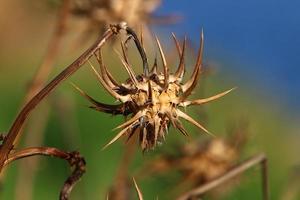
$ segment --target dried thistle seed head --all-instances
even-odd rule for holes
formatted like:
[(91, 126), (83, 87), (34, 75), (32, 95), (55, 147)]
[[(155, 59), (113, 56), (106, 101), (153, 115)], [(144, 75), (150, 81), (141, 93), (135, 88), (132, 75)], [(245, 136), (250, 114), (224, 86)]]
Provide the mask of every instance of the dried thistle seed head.
[(102, 32), (112, 23), (118, 23), (122, 21), (125, 21), (133, 27), (137, 28), (142, 25), (143, 26), (147, 25), (148, 23), (152, 21), (152, 14), (159, 6), (161, 2), (160, 0), (92, 0), (88, 1), (84, 0), (73, 0), (72, 3), (72, 8), (71, 10), (74, 16), (83, 19), (87, 22), (87, 33), (95, 31), (98, 33), (99, 31)]
[(103, 112), (114, 114), (128, 115), (132, 116), (127, 121), (116, 128), (121, 130), (104, 148), (108, 146), (125, 134), (129, 139), (135, 134), (139, 134), (139, 140), (142, 150), (146, 150), (151, 149), (164, 140), (170, 125), (179, 130), (184, 135), (188, 135), (180, 120), (182, 118), (208, 133), (210, 132), (180, 109), (188, 106), (204, 104), (217, 99), (229, 93), (232, 89), (208, 98), (193, 100), (186, 100), (190, 95), (196, 86), (199, 78), (202, 64), (203, 40), (203, 32), (201, 35), (201, 40), (196, 63), (191, 78), (185, 83), (181, 82), (185, 71), (184, 56), (186, 40), (184, 40), (183, 47), (181, 48), (175, 36), (173, 35), (180, 59), (179, 66), (175, 73), (170, 73), (166, 59), (159, 40), (156, 38), (157, 45), (161, 56), (163, 68), (162, 72), (158, 71), (157, 63), (155, 60), (152, 70), (149, 72), (146, 54), (138, 39), (132, 30), (128, 28), (127, 32), (132, 35), (142, 58), (143, 62), (144, 73), (137, 76), (132, 69), (124, 50), (123, 57), (120, 56), (121, 63), (129, 75), (129, 79), (125, 83), (119, 84), (112, 76), (107, 69), (102, 60), (101, 51), (96, 57), (100, 66), (100, 75), (91, 64), (93, 70), (103, 87), (114, 97), (122, 103), (115, 105), (109, 105), (98, 102), (78, 88), (81, 94), (89, 100), (93, 104), (90, 108)]
[[(235, 166), (240, 158), (248, 136), (249, 136), (247, 123), (243, 120), (229, 130), (229, 136), (225, 138), (211, 138), (206, 141), (196, 142), (196, 141), (180, 146), (176, 146), (177, 155), (169, 154), (171, 153), (164, 154), (157, 158), (145, 164), (139, 172), (138, 174), (141, 176), (147, 177), (159, 174), (164, 174), (169, 173), (175, 170), (181, 174), (178, 184), (176, 184), (176, 188), (195, 187), (208, 183), (214, 179), (223, 175)], [(233, 186), (232, 184), (226, 184), (228, 185), (213, 190), (210, 194), (217, 195), (215, 194), (221, 195)], [(217, 199), (223, 199), (219, 195)]]

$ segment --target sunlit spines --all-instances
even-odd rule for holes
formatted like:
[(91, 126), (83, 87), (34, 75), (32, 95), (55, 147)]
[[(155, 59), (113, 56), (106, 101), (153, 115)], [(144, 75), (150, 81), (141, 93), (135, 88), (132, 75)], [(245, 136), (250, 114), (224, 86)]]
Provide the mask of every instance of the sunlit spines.
[(129, 95), (125, 95), (125, 96), (120, 95), (107, 85), (106, 83), (99, 74), (92, 64), (89, 61), (90, 66), (92, 69), (92, 70), (98, 79), (99, 81), (106, 90), (114, 97), (122, 102), (126, 102), (130, 100), (130, 96)]
[(201, 34), (200, 46), (198, 52), (197, 59), (191, 79), (190, 79), (183, 85), (182, 86), (183, 95), (182, 95), (181, 99), (186, 99), (191, 93), (195, 87), (197, 85), (201, 69), (202, 65), (203, 45), (204, 47), (204, 37), (203, 30)]
[[(177, 80), (178, 78), (180, 82), (184, 74), (185, 70), (184, 55), (185, 57), (186, 42), (187, 38), (185, 36), (182, 49), (182, 51), (179, 45), (178, 51), (179, 57), (180, 59), (178, 68), (174, 75), (176, 78)], [(175, 38), (175, 35), (174, 36)]]
[(155, 36), (156, 40), (158, 46), (162, 61), (163, 66), (164, 78), (164, 89), (167, 89), (169, 82), (169, 70), (165, 56), (165, 55), (162, 49), (161, 44), (157, 36)]
[(108, 73), (109, 73), (106, 67), (103, 62), (102, 58), (102, 54), (100, 51), (98, 55), (95, 54), (96, 59), (98, 62), (100, 69), (101, 75), (106, 84), (112, 88), (118, 88), (119, 86), (119, 85), (114, 79), (111, 75), (112, 74), (108, 75)]
[(178, 116), (179, 117), (180, 117), (186, 120), (196, 126), (201, 129), (205, 132), (208, 133), (208, 134), (213, 136), (207, 129), (197, 122), (192, 118), (190, 116), (183, 112), (178, 109), (177, 108), (176, 112)]
[(185, 101), (179, 104), (181, 106), (185, 107), (191, 105), (199, 105), (207, 103), (218, 99), (224, 96), (232, 91), (236, 89), (236, 87), (231, 89), (230, 89), (218, 94), (207, 98), (194, 100), (189, 101)]
[(122, 64), (126, 70), (129, 75), (130, 78), (134, 85), (138, 88), (139, 84), (137, 78), (136, 80), (136, 76), (132, 69), (129, 65), (122, 57), (119, 53), (118, 51), (115, 51), (119, 57), (120, 60)]

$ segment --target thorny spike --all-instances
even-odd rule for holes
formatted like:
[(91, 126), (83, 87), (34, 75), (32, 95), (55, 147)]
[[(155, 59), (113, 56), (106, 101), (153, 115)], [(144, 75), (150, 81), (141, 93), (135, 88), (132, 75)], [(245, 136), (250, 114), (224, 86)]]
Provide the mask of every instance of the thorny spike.
[(181, 79), (182, 79), (183, 75), (184, 75), (185, 67), (184, 60), (186, 45), (187, 38), (185, 37), (184, 39), (182, 51), (179, 48), (178, 52), (180, 57), (180, 60), (178, 68), (176, 72), (175, 71), (175, 76), (178, 80), (178, 78)]
[(95, 54), (94, 54), (98, 63), (100, 67), (100, 71), (102, 75), (103, 80), (107, 83), (106, 84), (112, 88), (119, 87), (119, 85), (114, 83), (109, 77), (107, 71), (108, 73), (108, 71), (104, 64), (103, 63), (101, 52), (99, 52), (99, 56), (98, 56)]
[(157, 74), (157, 57), (155, 57), (154, 61), (153, 66), (150, 72), (152, 74)]
[(89, 107), (92, 108), (96, 110), (108, 113), (115, 114), (124, 114), (124, 110), (123, 109), (124, 105), (123, 104), (115, 105), (110, 105), (101, 103), (97, 101), (91, 97), (82, 90), (77, 86), (73, 83), (71, 81), (71, 84), (81, 95), (82, 96), (88, 100), (88, 101), (94, 105), (94, 106)]
[(191, 94), (192, 90), (194, 89), (197, 84), (200, 72), (202, 65), (202, 60), (204, 37), (203, 30), (202, 30), (200, 43), (200, 47), (198, 51), (198, 54), (197, 59), (193, 73), (191, 79), (189, 79), (187, 83), (182, 86), (182, 90), (184, 94), (183, 93), (182, 99), (184, 99)]
[(171, 112), (167, 111), (166, 114), (168, 118), (169, 118), (171, 122), (175, 129), (176, 127), (177, 129), (176, 124), (174, 120), (174, 117), (173, 117)]
[[(96, 53), (94, 54), (98, 62), (100, 67), (101, 73), (103, 73), (107, 74), (108, 77), (114, 86), (115, 85), (117, 87), (121, 86), (120, 85), (116, 80), (117, 79), (114, 79), (110, 72), (108, 70), (106, 66), (103, 62), (102, 55), (101, 51), (99, 50), (98, 56)], [(102, 72), (102, 71), (104, 68), (104, 72)], [(103, 69), (101, 69), (102, 67)]]
[(126, 63), (129, 64), (128, 56), (127, 56), (125, 47), (123, 42), (121, 42), (121, 46), (123, 57)]
[(139, 188), (134, 177), (133, 176), (133, 180), (136, 191), (138, 196), (139, 200), (143, 200), (143, 196), (142, 193)]
[(168, 68), (165, 56), (161, 46), (161, 44), (157, 36), (155, 36), (156, 40), (158, 46), (162, 61), (164, 70), (164, 88), (165, 90), (168, 86), (169, 82), (169, 68)]
[(231, 89), (226, 91), (213, 96), (207, 98), (194, 100), (190, 101), (186, 101), (180, 104), (180, 105), (186, 107), (184, 106), (194, 105), (198, 105), (207, 103), (213, 101), (222, 97), (234, 90), (237, 88), (235, 87)]
[(178, 40), (177, 39), (176, 35), (172, 32), (172, 35), (176, 48), (179, 55), (180, 56), (181, 56), (181, 52), (182, 54), (180, 44)]
[(92, 64), (89, 61), (90, 66), (100, 82), (107, 91), (114, 97), (122, 102), (125, 102), (129, 100), (130, 99), (129, 95), (123, 96), (122, 96), (117, 93), (112, 89), (108, 86), (99, 74)]
[(197, 122), (192, 118), (185, 113), (181, 111), (178, 109), (177, 108), (177, 112), (176, 110), (178, 116), (184, 119), (193, 124), (207, 133), (212, 136), (215, 136), (212, 134), (205, 128)]
[(129, 125), (128, 127), (127, 127), (119, 132), (111, 141), (104, 146), (101, 150), (104, 150), (105, 149), (117, 140), (124, 134), (125, 134), (127, 130), (131, 128)]
[(104, 65), (106, 73), (111, 82), (115, 85), (119, 87), (120, 87), (120, 84), (114, 79), (112, 75), (107, 69), (105, 66), (106, 65)]
[(136, 34), (130, 27), (126, 27), (126, 29), (127, 33), (133, 37), (134, 41), (139, 52), (141, 56), (143, 63), (143, 71), (145, 76), (148, 76), (149, 72), (149, 70), (147, 58), (146, 54), (140, 43)]
[(130, 77), (131, 80), (138, 89), (139, 84), (137, 79), (136, 78), (135, 74), (131, 68), (122, 57), (119, 53), (119, 52), (115, 50), (115, 51), (119, 57), (122, 63)]
[(189, 134), (188, 133), (185, 129), (182, 124), (179, 120), (175, 119), (176, 126), (184, 136), (188, 136)]
[(130, 125), (131, 125), (137, 120), (141, 117), (142, 117), (144, 113), (143, 111), (139, 111), (139, 112), (134, 115), (134, 116), (124, 123), (120, 125), (113, 129), (114, 130), (118, 129), (125, 128)]
[(140, 40), (141, 46), (146, 53), (146, 51), (144, 45), (144, 36), (143, 31), (143, 27), (141, 24), (141, 26), (140, 30), (141, 28), (140, 33)]

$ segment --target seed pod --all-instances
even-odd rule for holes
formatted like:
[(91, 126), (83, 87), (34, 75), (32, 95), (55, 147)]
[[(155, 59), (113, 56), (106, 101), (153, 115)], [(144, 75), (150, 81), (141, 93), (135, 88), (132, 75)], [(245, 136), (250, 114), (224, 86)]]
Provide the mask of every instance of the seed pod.
[(159, 73), (156, 60), (152, 69), (149, 72), (146, 54), (137, 37), (132, 29), (127, 28), (127, 32), (132, 35), (136, 45), (140, 53), (143, 63), (144, 73), (140, 75), (136, 75), (128, 61), (125, 53), (123, 53), (124, 58), (120, 57), (122, 64), (130, 78), (124, 83), (118, 84), (109, 72), (103, 63), (101, 53), (96, 57), (100, 66), (101, 74), (91, 65), (93, 71), (101, 84), (112, 96), (121, 102), (121, 104), (115, 105), (109, 105), (101, 103), (95, 100), (76, 87), (84, 97), (88, 99), (92, 104), (91, 108), (103, 112), (114, 114), (120, 114), (125, 116), (130, 115), (130, 117), (127, 121), (116, 128), (122, 130), (103, 148), (105, 148), (117, 140), (122, 136), (126, 134), (129, 140), (134, 134), (138, 134), (141, 147), (143, 151), (154, 148), (158, 143), (163, 141), (170, 125), (174, 126), (184, 135), (188, 134), (184, 128), (180, 120), (181, 118), (193, 124), (207, 133), (211, 133), (199, 123), (179, 109), (187, 106), (204, 104), (217, 99), (232, 91), (234, 88), (208, 98), (193, 100), (187, 100), (187, 99), (196, 86), (200, 75), (202, 64), (203, 42), (203, 31), (201, 35), (200, 47), (198, 53), (197, 60), (191, 77), (186, 83), (182, 83), (182, 78), (184, 74), (184, 55), (186, 42), (184, 41), (182, 49), (174, 35), (174, 39), (179, 53), (180, 61), (178, 68), (174, 74), (170, 72), (160, 41), (156, 36), (156, 40), (162, 61), (163, 67), (163, 71)]

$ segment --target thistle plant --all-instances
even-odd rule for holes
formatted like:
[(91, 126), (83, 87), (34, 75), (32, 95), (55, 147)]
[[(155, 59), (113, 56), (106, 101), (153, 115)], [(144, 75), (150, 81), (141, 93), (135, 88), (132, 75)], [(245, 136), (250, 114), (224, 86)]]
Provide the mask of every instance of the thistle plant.
[(185, 83), (183, 83), (183, 77), (185, 73), (185, 63), (184, 63), (186, 43), (186, 39), (184, 40), (182, 49), (174, 33), (173, 36), (180, 60), (178, 67), (175, 73), (171, 73), (163, 50), (159, 40), (156, 36), (156, 41), (162, 61), (162, 73), (158, 68), (158, 63), (156, 59), (152, 68), (153, 69), (149, 70), (147, 56), (137, 36), (132, 29), (127, 27), (127, 32), (130, 32), (138, 49), (143, 62), (143, 74), (136, 75), (129, 61), (122, 43), (122, 48), (123, 56), (119, 55), (122, 64), (130, 78), (124, 83), (118, 83), (105, 66), (100, 52), (96, 56), (101, 72), (100, 74), (90, 62), (90, 64), (101, 85), (106, 89), (108, 93), (121, 103), (116, 105), (105, 104), (97, 101), (76, 86), (75, 87), (80, 93), (92, 103), (92, 108), (98, 111), (118, 115), (130, 116), (130, 118), (124, 123), (114, 129), (122, 129), (111, 141), (104, 146), (105, 148), (113, 143), (122, 136), (127, 134), (128, 140), (135, 134), (139, 134), (139, 140), (142, 150), (148, 150), (153, 148), (164, 140), (170, 125), (179, 130), (184, 136), (189, 135), (180, 120), (182, 118), (209, 134), (211, 134), (206, 128), (180, 109), (195, 105), (201, 105), (217, 99), (225, 95), (234, 89), (234, 88), (208, 98), (193, 100), (188, 99), (198, 82), (202, 68), (203, 42), (204, 37), (202, 31), (197, 60), (191, 78)]

